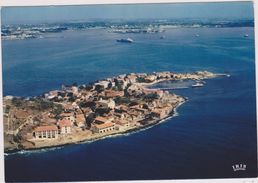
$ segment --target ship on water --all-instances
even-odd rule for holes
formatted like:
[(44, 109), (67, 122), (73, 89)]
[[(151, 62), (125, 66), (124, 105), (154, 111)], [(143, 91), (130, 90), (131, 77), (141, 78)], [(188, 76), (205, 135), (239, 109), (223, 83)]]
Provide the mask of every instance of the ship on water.
[(192, 85), (193, 88), (197, 87), (201, 87), (204, 86), (204, 82), (201, 82), (199, 81)]
[(129, 38), (125, 39), (117, 39), (117, 42), (128, 43), (133, 43), (134, 42), (133, 39)]

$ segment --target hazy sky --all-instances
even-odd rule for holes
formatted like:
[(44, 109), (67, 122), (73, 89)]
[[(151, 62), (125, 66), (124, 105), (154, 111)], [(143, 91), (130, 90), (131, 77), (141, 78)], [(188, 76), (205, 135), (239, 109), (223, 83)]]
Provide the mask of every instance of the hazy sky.
[(118, 5), (98, 5), (76, 6), (60, 6), (38, 7), (10, 7), (2, 8), (1, 12), (2, 24), (32, 23), (62, 22), (77, 20), (85, 20), (95, 18), (100, 19), (104, 18), (113, 19), (126, 19), (149, 18), (163, 19), (168, 18), (216, 18), (239, 19), (253, 19), (253, 4), (250, 2), (228, 2), (226, 3), (192, 3), (170, 4), (162, 4)]

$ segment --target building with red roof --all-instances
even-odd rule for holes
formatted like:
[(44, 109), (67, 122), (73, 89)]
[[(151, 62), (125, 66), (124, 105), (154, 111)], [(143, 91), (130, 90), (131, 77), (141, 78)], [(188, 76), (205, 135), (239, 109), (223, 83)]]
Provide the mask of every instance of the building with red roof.
[(58, 138), (58, 127), (55, 125), (49, 125), (47, 126), (39, 126), (35, 128), (33, 132), (33, 137), (34, 135), (35, 139), (53, 139)]
[(94, 124), (93, 127), (93, 131), (96, 133), (103, 133), (113, 131), (115, 130), (115, 124), (111, 122), (105, 122), (107, 123), (99, 124)]
[(70, 121), (66, 119), (61, 119), (63, 120), (58, 121), (58, 125), (60, 129), (60, 134), (66, 134), (71, 133), (71, 127), (72, 125)]

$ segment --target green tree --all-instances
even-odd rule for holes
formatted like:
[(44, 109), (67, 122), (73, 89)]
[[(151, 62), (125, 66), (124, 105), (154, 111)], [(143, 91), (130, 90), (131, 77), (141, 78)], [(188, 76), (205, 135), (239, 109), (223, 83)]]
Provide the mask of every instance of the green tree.
[(53, 114), (57, 117), (62, 113), (63, 109), (62, 105), (58, 104), (56, 105), (55, 105), (54, 109), (52, 111)]
[(21, 107), (23, 103), (23, 102), (22, 98), (14, 97), (12, 100), (12, 104), (17, 107)]
[(98, 93), (102, 93), (100, 92), (104, 91), (104, 86), (101, 85), (97, 85), (96, 84), (95, 89)]
[(144, 96), (144, 100), (147, 101), (152, 101), (156, 99), (158, 99), (158, 95), (155, 93), (150, 93), (152, 94), (148, 94)]
[(137, 77), (136, 80), (137, 82), (142, 83), (146, 82), (145, 78), (141, 77)]

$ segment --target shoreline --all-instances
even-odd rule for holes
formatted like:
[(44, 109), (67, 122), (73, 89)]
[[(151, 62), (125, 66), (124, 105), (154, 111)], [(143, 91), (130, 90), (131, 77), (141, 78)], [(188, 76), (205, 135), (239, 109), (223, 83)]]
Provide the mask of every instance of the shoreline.
[(103, 136), (99, 137), (94, 137), (90, 139), (78, 141), (79, 142), (70, 142), (63, 144), (57, 145), (53, 145), (41, 147), (30, 148), (10, 150), (4, 151), (4, 156), (8, 156), (11, 155), (16, 154), (23, 151), (25, 153), (29, 151), (33, 152), (41, 150), (49, 150), (53, 148), (63, 147), (71, 145), (81, 144), (92, 143), (96, 141), (108, 138), (113, 138), (117, 136), (130, 135), (134, 133), (137, 133), (141, 131), (146, 130), (167, 121), (169, 119), (176, 117), (177, 112), (177, 108), (184, 104), (186, 101), (187, 103), (187, 98), (183, 97), (184, 99), (184, 101), (179, 103), (167, 116), (161, 119), (156, 119), (154, 120), (150, 123), (146, 125), (137, 127), (136, 128), (132, 128), (125, 131), (119, 132), (117, 132)]
[[(163, 72), (154, 72), (149, 74), (143, 73), (136, 73), (125, 74), (97, 81), (89, 86), (83, 85), (62, 85), (62, 90), (58, 90), (50, 91), (39, 97), (40, 104), (37, 100), (24, 100), (24, 106), (21, 100), (10, 97), (5, 97), (5, 102), (9, 104), (9, 112), (5, 113), (6, 122), (9, 130), (10, 120), (15, 120), (17, 115), (26, 120), (23, 125), (19, 125), (17, 131), (10, 131), (19, 140), (6, 142), (10, 144), (4, 148), (4, 153), (12, 153), (24, 150), (35, 150), (49, 148), (60, 147), (68, 145), (90, 142), (109, 137), (126, 134), (148, 128), (160, 123), (170, 117), (174, 117), (176, 109), (181, 105), (187, 101), (187, 97), (181, 96), (163, 89), (149, 87), (165, 81), (192, 80), (196, 82), (221, 76), (229, 76), (225, 74), (216, 74), (206, 71), (197, 71), (193, 73), (176, 73), (168, 71)], [(38, 111), (41, 115), (37, 116), (37, 108), (42, 103), (49, 107), (42, 111)], [(94, 126), (89, 125), (87, 129), (86, 119), (90, 114), (94, 115), (91, 122)], [(31, 111), (27, 112), (15, 105), (18, 104), (26, 107)], [(48, 138), (42, 138), (43, 132), (45, 128), (49, 128), (44, 133), (48, 133)], [(82, 120), (84, 128), (78, 125)], [(56, 113), (53, 108), (57, 109), (57, 105), (59, 105), (59, 109)], [(27, 106), (35, 107), (36, 110), (31, 109)], [(25, 136), (17, 136), (18, 132)], [(38, 120), (35, 126), (34, 119)], [(89, 106), (94, 104), (95, 108)], [(107, 112), (103, 109), (110, 109)], [(42, 102), (44, 100), (51, 103)], [(99, 113), (102, 109), (103, 114)], [(35, 130), (41, 130), (39, 133)], [(119, 98), (123, 97), (124, 101)], [(10, 110), (11, 106), (14, 110)], [(118, 121), (122, 120), (122, 124)], [(133, 100), (138, 101), (133, 103)]]

